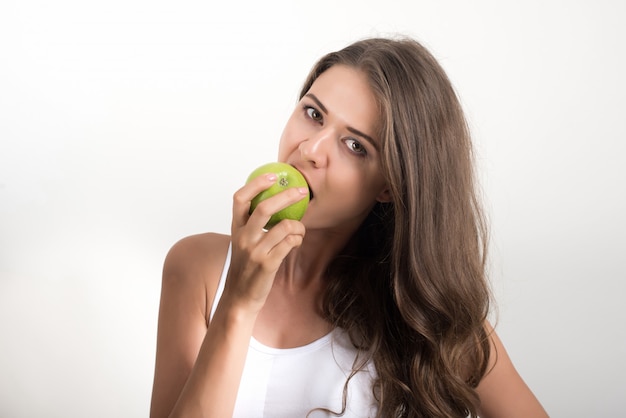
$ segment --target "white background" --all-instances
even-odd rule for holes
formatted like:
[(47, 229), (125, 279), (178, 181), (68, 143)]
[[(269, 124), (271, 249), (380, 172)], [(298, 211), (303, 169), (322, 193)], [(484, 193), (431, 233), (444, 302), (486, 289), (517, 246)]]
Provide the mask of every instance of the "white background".
[(242, 2), (115, 0), (106, 2), (9, 0), (0, 5), (0, 417), (146, 417), (149, 409), (162, 261), (171, 245), (183, 236), (206, 231), (229, 232), (231, 196), (255, 166), (275, 159), (277, 141), (308, 69), (320, 55), (364, 36), (403, 33), (421, 40), (442, 63), (460, 94), (473, 131), (486, 203), (492, 223), (491, 275), (499, 307), (498, 330), (520, 372), (553, 417), (623, 417), (626, 388), (625, 266), (626, 92), (626, 6), (619, 0), (439, 1), (386, 1)]

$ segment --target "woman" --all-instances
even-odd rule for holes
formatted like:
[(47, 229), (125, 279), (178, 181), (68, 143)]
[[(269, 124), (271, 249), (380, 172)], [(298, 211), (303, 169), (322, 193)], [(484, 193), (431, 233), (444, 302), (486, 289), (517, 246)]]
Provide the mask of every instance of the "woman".
[[(234, 193), (231, 235), (203, 234), (184, 238), (171, 249), (164, 266), (151, 417), (297, 417), (338, 416), (363, 417), (546, 417), (545, 411), (517, 373), (495, 333), (487, 322), (490, 296), (485, 277), (486, 230), (474, 187), (470, 138), (461, 107), (445, 73), (428, 51), (412, 39), (367, 39), (325, 56), (316, 64), (302, 88), (300, 101), (287, 123), (279, 144), (278, 159), (301, 170), (311, 190), (292, 188), (264, 201), (249, 215), (250, 200), (277, 180), (272, 174), (256, 178)], [(284, 220), (266, 232), (263, 228), (272, 214), (310, 194), (311, 201), (302, 221)]]

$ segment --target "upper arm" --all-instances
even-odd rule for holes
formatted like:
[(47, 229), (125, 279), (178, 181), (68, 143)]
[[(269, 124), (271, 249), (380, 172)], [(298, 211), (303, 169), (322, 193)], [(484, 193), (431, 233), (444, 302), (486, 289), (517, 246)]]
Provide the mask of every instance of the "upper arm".
[(226, 253), (227, 237), (210, 234), (187, 237), (175, 244), (168, 253), (164, 262), (158, 324), (156, 358), (151, 407), (151, 417), (168, 416), (179, 396), (192, 369), (207, 329), (208, 314), (221, 272)]
[(518, 417), (522, 418), (547, 417), (548, 415), (530, 389), (523, 380), (515, 368), (501, 341), (493, 329), (489, 326), (491, 345), (491, 352), (489, 366), (486, 374), (481, 381), (477, 389), (481, 401), (480, 414), (481, 418), (495, 418), (504, 417), (511, 418)]

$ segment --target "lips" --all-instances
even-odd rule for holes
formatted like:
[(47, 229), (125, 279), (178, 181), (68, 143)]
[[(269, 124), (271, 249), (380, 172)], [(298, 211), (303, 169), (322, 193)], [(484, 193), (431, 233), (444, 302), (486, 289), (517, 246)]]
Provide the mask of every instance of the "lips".
[(308, 186), (309, 186), (309, 201), (313, 199), (314, 197), (314, 193), (311, 187), (311, 184), (308, 177), (307, 176), (300, 168), (293, 164), (290, 164), (295, 168), (302, 174), (306, 181)]
[(314, 197), (314, 193), (310, 185), (310, 183), (307, 177), (304, 173), (301, 172), (307, 183), (309, 191), (309, 201), (313, 199)]

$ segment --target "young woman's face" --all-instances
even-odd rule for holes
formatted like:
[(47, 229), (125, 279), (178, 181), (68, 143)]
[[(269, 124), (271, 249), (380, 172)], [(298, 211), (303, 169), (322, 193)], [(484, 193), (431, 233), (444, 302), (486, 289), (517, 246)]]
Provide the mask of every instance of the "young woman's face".
[(299, 103), (287, 123), (280, 141), (278, 160), (291, 164), (301, 171), (309, 183), (312, 193), (312, 199), (303, 220), (307, 228), (340, 228), (355, 229), (369, 213), (376, 201), (388, 201), (386, 184), (381, 173), (379, 150), (382, 142), (378, 136), (380, 121), (378, 106), (364, 73), (346, 65), (335, 65), (320, 75)]

